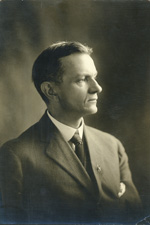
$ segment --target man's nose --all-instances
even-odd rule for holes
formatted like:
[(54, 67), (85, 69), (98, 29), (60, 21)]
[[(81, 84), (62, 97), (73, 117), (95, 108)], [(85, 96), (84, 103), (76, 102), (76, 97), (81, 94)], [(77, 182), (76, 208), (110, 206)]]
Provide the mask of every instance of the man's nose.
[(92, 79), (90, 83), (89, 92), (94, 93), (98, 93), (102, 92), (102, 88), (96, 80)]

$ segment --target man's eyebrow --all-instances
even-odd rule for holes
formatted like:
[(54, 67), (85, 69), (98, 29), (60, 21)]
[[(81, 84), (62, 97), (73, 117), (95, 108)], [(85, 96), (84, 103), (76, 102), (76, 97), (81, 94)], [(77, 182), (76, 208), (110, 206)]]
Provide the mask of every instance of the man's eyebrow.
[(79, 76), (81, 77), (86, 76), (90, 76), (97, 77), (98, 73), (97, 71), (96, 73), (95, 73), (92, 75), (91, 75), (87, 73), (79, 74), (81, 73), (76, 74), (75, 78), (76, 77), (80, 77)]

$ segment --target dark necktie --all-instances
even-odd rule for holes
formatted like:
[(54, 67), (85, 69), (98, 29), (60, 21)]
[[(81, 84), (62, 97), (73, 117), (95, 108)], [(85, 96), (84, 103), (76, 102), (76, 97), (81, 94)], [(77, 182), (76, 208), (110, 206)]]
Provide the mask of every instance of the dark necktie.
[(71, 141), (75, 146), (75, 152), (78, 157), (84, 166), (84, 153), (83, 142), (79, 135), (78, 131), (76, 131), (74, 135), (71, 139)]

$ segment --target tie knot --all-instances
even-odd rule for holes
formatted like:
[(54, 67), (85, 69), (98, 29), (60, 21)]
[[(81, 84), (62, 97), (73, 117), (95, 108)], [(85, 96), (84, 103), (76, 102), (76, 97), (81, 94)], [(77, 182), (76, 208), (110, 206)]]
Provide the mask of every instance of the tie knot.
[(79, 133), (77, 130), (74, 135), (71, 139), (71, 142), (77, 146), (78, 145), (79, 145), (83, 144), (82, 140), (79, 135)]

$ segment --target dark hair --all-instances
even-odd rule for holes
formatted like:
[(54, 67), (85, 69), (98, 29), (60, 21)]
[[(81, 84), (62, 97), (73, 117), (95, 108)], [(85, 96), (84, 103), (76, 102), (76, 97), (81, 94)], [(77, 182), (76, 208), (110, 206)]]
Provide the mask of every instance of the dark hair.
[(64, 42), (60, 42), (53, 44), (43, 51), (34, 62), (32, 70), (32, 79), (37, 90), (43, 99), (47, 104), (48, 100), (41, 90), (41, 84), (45, 81), (52, 81), (58, 83), (58, 84), (62, 82), (62, 75), (64, 71), (62, 65), (60, 58), (70, 55), (74, 53), (85, 53), (89, 55), (92, 53), (92, 49), (87, 46), (82, 44), (78, 42), (68, 42), (62, 41)]

